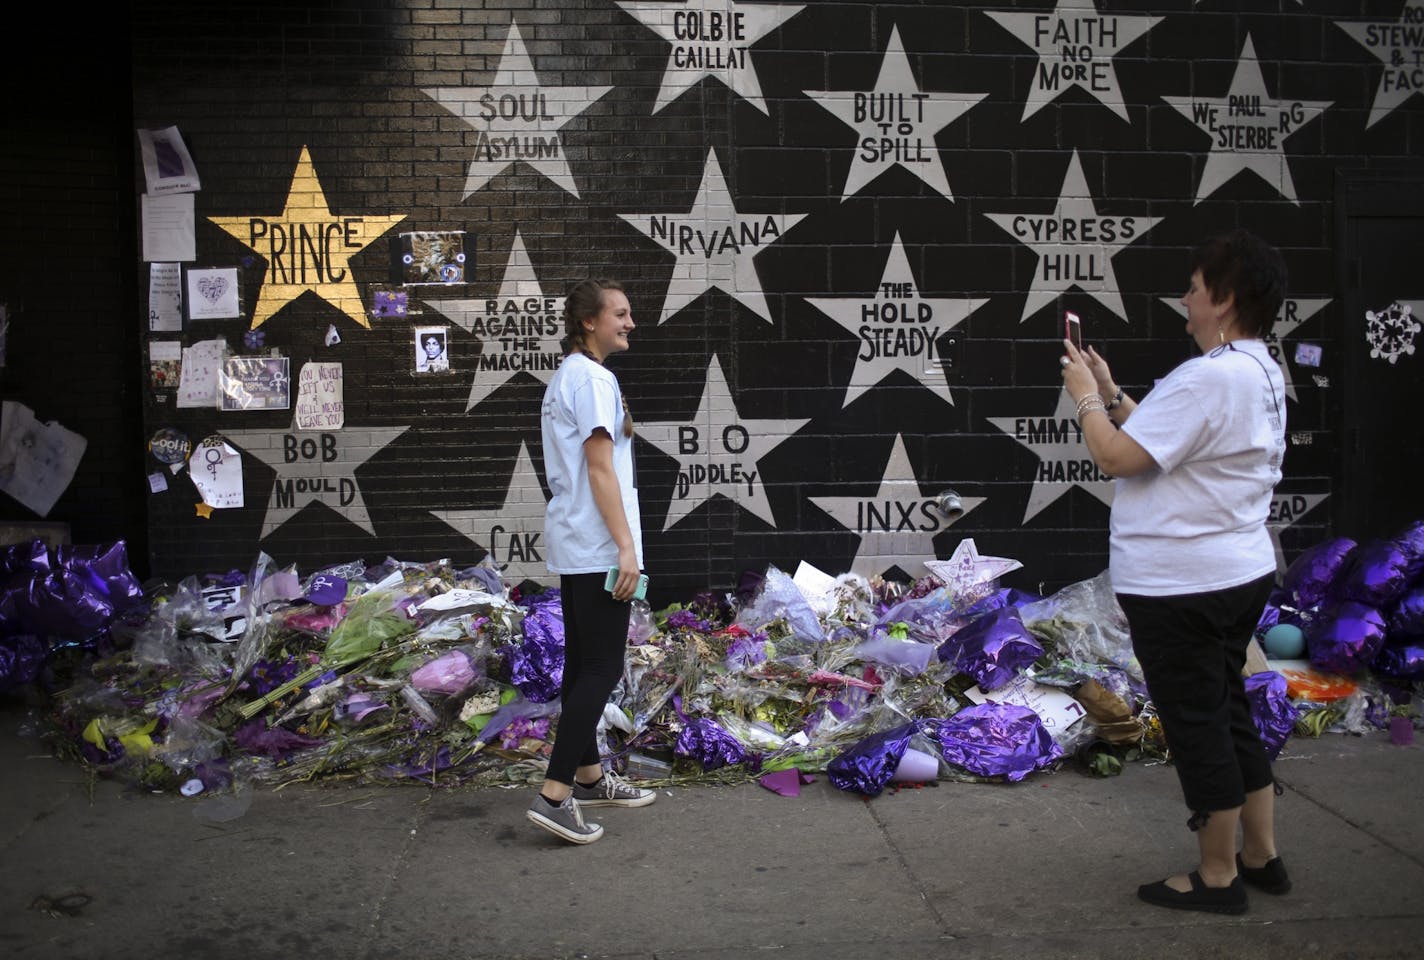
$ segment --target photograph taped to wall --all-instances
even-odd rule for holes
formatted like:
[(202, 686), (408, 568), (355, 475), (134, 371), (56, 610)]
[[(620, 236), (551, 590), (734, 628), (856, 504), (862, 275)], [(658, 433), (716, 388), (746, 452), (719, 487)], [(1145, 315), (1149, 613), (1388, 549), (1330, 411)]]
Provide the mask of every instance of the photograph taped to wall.
[(181, 341), (149, 341), (149, 366), (150, 388), (154, 390), (176, 390), (180, 382), (182, 348)]
[(448, 327), (444, 326), (414, 327), (414, 353), (416, 373), (430, 373), (445, 372), (449, 371), (448, 344)]
[(285, 357), (239, 357), (225, 357), (220, 373), (218, 395), (219, 409), (226, 411), (274, 410), (289, 409), (290, 403), (289, 359)]
[(407, 284), (452, 284), (464, 282), (465, 272), (464, 231), (423, 231), (400, 234), (400, 246), (403, 269), (403, 282)]

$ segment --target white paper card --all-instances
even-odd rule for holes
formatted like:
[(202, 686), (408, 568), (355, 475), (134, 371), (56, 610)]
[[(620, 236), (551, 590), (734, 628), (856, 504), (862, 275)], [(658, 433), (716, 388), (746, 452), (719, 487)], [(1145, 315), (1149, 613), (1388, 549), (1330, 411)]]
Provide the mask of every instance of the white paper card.
[(214, 435), (204, 439), (191, 458), (190, 477), (205, 503), (215, 508), (240, 508), (244, 506), (242, 461), (240, 453), (222, 437)]
[(45, 518), (71, 481), (88, 443), (84, 437), (54, 422), (44, 423), (37, 421), (32, 410), (21, 402), (6, 400), (0, 413), (0, 489), (40, 516)]
[(200, 180), (190, 154), (176, 125), (154, 130), (141, 129), (137, 130), (147, 190), (150, 195), (157, 195), (195, 192), (201, 188)]
[(343, 373), (342, 364), (338, 362), (309, 362), (303, 365), (299, 373), (299, 390), (296, 406), (296, 429), (301, 430), (336, 430), (344, 426)]
[(181, 286), (181, 265), (177, 263), (153, 263), (150, 267), (149, 298), (149, 331), (154, 332), (165, 332), (180, 331), (182, 327)]
[(194, 195), (189, 192), (159, 196), (142, 195), (141, 205), (143, 261), (191, 261), (196, 259), (194, 216)]
[(1015, 704), (1026, 707), (1038, 715), (1045, 728), (1052, 734), (1069, 727), (1085, 716), (1085, 711), (1078, 701), (1060, 689), (1039, 684), (1025, 675), (1020, 675), (1007, 685), (987, 694), (976, 685), (966, 690), (966, 695), (977, 704), (987, 702)]
[(237, 318), (241, 314), (238, 293), (237, 268), (220, 268), (189, 269), (187, 276), (187, 292), (190, 318), (196, 320)]
[(226, 340), (216, 339), (196, 343), (184, 349), (181, 370), (181, 378), (177, 398), (177, 407), (182, 408), (216, 408), (217, 402), (218, 380), (226, 347)]

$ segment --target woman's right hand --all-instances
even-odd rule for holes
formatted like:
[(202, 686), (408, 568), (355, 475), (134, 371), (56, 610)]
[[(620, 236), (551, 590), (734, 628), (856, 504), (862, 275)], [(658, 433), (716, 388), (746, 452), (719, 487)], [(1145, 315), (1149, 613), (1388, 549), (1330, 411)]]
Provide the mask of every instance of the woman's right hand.
[(637, 589), (641, 572), (638, 566), (635, 550), (631, 546), (619, 549), (618, 576), (612, 594), (614, 599), (620, 601), (630, 601)]

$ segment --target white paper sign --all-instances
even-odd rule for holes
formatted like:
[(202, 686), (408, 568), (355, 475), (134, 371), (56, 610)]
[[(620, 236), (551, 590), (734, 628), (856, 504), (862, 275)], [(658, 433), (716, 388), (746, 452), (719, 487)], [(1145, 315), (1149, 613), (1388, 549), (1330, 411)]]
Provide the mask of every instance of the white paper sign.
[(296, 430), (339, 430), (344, 424), (343, 375), (342, 363), (336, 362), (308, 362), (302, 366), (299, 375), (299, 391), (296, 404)]
[(168, 490), (167, 478), (159, 471), (148, 475), (147, 479), (152, 493), (158, 493)]
[(240, 508), (244, 506), (242, 465), (241, 454), (221, 437), (214, 435), (206, 438), (200, 443), (190, 462), (190, 477), (205, 503), (215, 508)]
[(190, 318), (195, 320), (236, 318), (241, 315), (238, 295), (237, 268), (228, 268), (189, 269), (187, 276), (187, 292)]
[(191, 261), (196, 259), (194, 216), (194, 196), (190, 192), (159, 196), (142, 195), (141, 202), (143, 261)]
[(84, 437), (54, 422), (42, 423), (36, 420), (32, 410), (20, 402), (6, 400), (0, 415), (0, 489), (42, 517), (46, 516), (72, 480), (88, 442)]
[(177, 263), (154, 263), (150, 265), (149, 303), (149, 331), (154, 332), (166, 332), (182, 330), (181, 289), (181, 266)]
[(1070, 695), (1059, 689), (1039, 684), (1023, 674), (1007, 685), (987, 694), (976, 685), (965, 691), (966, 695), (977, 704), (987, 702), (1015, 704), (1026, 707), (1038, 715), (1045, 728), (1052, 734), (1070, 727), (1085, 715), (1082, 705)]
[(137, 131), (140, 146), (147, 191), (151, 195), (190, 193), (202, 188), (195, 166), (177, 127), (172, 126), (155, 130), (141, 129)]
[(218, 380), (226, 347), (226, 340), (216, 339), (196, 343), (183, 350), (181, 376), (176, 405), (180, 408), (215, 408), (217, 404)]

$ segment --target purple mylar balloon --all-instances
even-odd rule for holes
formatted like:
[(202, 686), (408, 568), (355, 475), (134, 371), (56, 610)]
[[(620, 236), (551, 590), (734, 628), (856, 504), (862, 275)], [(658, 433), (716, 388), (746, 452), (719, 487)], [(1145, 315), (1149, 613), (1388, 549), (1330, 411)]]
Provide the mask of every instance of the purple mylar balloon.
[(1031, 772), (1049, 765), (1063, 756), (1063, 750), (1052, 739), (1037, 714), (1025, 707), (1012, 704), (991, 702), (964, 709), (948, 719), (927, 723), (927, 731), (937, 739), (943, 760), (979, 776), (1003, 775), (1010, 781), (1020, 781)]
[(21, 635), (0, 640), (0, 692), (26, 685), (37, 677), (48, 654), (47, 646), (38, 637)]
[(827, 777), (836, 788), (873, 797), (879, 795), (892, 778), (902, 759), (911, 739), (919, 727), (912, 722), (895, 728), (870, 735), (833, 759), (827, 766)]
[(1307, 627), (1305, 635), (1312, 665), (1325, 672), (1341, 674), (1351, 674), (1368, 666), (1374, 659), (1383, 645), (1385, 637), (1385, 625), (1382, 615), (1375, 608), (1352, 601), (1342, 601)]
[(1417, 586), (1402, 596), (1390, 612), (1388, 618), (1388, 630), (1390, 639), (1396, 641), (1401, 638), (1414, 637), (1424, 637), (1424, 586)]
[(677, 735), (674, 744), (675, 755), (690, 757), (700, 762), (705, 772), (725, 766), (743, 763), (747, 758), (746, 750), (738, 740), (713, 720), (709, 718), (696, 718), (685, 721), (683, 728)]
[(1373, 670), (1382, 676), (1404, 680), (1424, 680), (1424, 645), (1415, 644), (1411, 645), (1385, 647), (1376, 658), (1372, 666)]
[(142, 589), (137, 579), (130, 569), (127, 558), (125, 541), (119, 540), (107, 546), (60, 546), (56, 548), (57, 565), (90, 583), (118, 611), (142, 601)]
[(1329, 593), (1333, 583), (1340, 573), (1345, 562), (1357, 545), (1355, 541), (1348, 538), (1341, 537), (1319, 543), (1309, 548), (1293, 561), (1282, 576), (1282, 587), (1290, 596), (1292, 606), (1301, 609), (1317, 606)]
[(87, 640), (112, 620), (113, 608), (93, 586), (65, 569), (43, 576), (28, 577), (17, 573), (0, 593), (0, 630), (8, 634), (31, 634), (50, 639)]
[(1260, 734), (1268, 759), (1274, 761), (1290, 736), (1299, 713), (1289, 698), (1287, 683), (1282, 675), (1273, 671), (1265, 671), (1246, 678), (1245, 687), (1253, 719)]
[(1334, 588), (1334, 594), (1343, 600), (1351, 600), (1378, 608), (1383, 608), (1391, 604), (1405, 591), (1409, 583), (1409, 560), (1399, 546), (1389, 541), (1376, 540), (1360, 546), (1352, 555), (1350, 563), (1341, 571)]
[(559, 696), (563, 674), (565, 640), (560, 595), (558, 589), (551, 589), (539, 595), (530, 603), (522, 624), (522, 640), (509, 654), (512, 681), (526, 700), (538, 703), (548, 702)]
[(48, 549), (44, 541), (37, 538), (29, 542), (11, 545), (0, 550), (0, 579), (17, 572), (25, 572), (43, 574), (50, 572), (50, 561)]
[(1012, 681), (1019, 672), (1043, 655), (1043, 649), (1025, 627), (1017, 609), (1013, 607), (1004, 607), (980, 617), (957, 632), (940, 647), (939, 655), (942, 661), (954, 655), (958, 669), (975, 679), (982, 691), (992, 691)]

